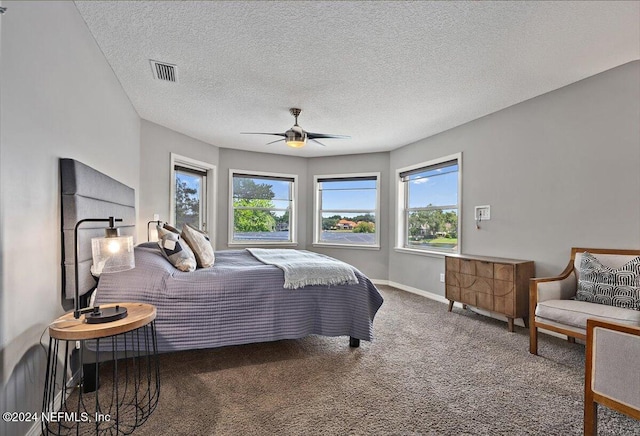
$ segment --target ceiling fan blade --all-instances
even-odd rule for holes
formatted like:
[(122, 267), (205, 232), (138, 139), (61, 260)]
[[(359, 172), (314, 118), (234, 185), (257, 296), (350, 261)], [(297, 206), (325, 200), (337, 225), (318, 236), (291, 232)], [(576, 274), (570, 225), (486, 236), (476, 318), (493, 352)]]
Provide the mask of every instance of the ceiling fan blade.
[(325, 134), (321, 133), (306, 132), (309, 139), (322, 138), (346, 139), (350, 139), (350, 136), (344, 135)]
[(312, 141), (320, 145), (321, 146), (325, 147), (326, 145), (315, 139), (310, 138), (307, 140)]
[(286, 137), (285, 133), (277, 133), (259, 132), (241, 132), (241, 134), (253, 134), (270, 135), (274, 135), (279, 136)]
[(283, 142), (286, 140), (284, 139), (281, 139), (277, 140), (270, 142), (264, 145), (268, 145), (279, 142)]

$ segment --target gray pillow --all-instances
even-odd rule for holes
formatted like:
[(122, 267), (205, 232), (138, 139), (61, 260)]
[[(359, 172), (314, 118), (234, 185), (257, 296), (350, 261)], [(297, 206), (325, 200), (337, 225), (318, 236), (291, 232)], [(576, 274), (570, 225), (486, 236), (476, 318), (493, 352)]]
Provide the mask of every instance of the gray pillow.
[(590, 253), (586, 252), (582, 255), (580, 266), (580, 276), (575, 300), (583, 301), (631, 309), (640, 310), (640, 257), (634, 258), (621, 267), (614, 269), (604, 265)]
[(159, 226), (157, 226), (159, 240), (158, 241), (158, 245), (164, 257), (173, 265), (180, 270), (186, 272), (191, 272), (196, 270), (196, 260), (194, 254), (186, 241), (184, 240), (177, 234), (167, 230)]
[(208, 237), (205, 233), (186, 224), (182, 228), (182, 237), (189, 245), (193, 252), (194, 252), (198, 267), (205, 268), (212, 267), (215, 261), (215, 256), (213, 248)]

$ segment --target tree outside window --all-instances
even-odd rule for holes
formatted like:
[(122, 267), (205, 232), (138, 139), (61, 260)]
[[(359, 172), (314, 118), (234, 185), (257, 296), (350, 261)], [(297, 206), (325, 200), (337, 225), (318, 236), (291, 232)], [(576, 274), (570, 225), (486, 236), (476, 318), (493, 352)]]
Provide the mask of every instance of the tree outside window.
[(234, 173), (232, 177), (233, 219), (233, 241), (292, 242), (291, 228), (291, 210), (293, 203), (293, 187), (294, 179), (285, 177), (248, 175)]
[(405, 225), (404, 247), (408, 248), (452, 252), (457, 252), (459, 243), (458, 212), (459, 169), (458, 158), (401, 172), (400, 177), (403, 184)]
[(176, 168), (175, 171), (175, 224), (176, 228), (181, 229), (186, 223), (195, 228), (203, 229), (206, 224), (203, 213), (204, 191), (206, 184), (206, 175), (199, 172)]

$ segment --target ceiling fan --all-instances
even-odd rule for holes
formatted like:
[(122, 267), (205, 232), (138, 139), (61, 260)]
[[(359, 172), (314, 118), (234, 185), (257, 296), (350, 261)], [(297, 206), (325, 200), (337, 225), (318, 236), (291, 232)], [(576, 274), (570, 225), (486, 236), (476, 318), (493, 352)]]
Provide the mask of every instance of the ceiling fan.
[(307, 132), (298, 125), (298, 117), (302, 110), (298, 108), (290, 108), (289, 111), (295, 118), (295, 124), (290, 129), (283, 133), (248, 132), (242, 132), (242, 134), (257, 134), (281, 136), (285, 138), (267, 143), (267, 145), (282, 141), (286, 142), (287, 145), (294, 148), (302, 148), (308, 141), (312, 141), (322, 146), (326, 146), (317, 140), (319, 138), (344, 139), (350, 136)]

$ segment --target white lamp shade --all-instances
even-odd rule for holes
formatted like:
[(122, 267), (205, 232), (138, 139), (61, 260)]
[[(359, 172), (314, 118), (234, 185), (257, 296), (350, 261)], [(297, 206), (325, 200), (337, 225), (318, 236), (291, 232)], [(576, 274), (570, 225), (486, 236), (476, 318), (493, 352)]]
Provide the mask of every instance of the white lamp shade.
[(149, 230), (149, 242), (156, 242), (160, 239), (159, 238), (157, 227), (156, 228), (155, 226), (150, 229)]
[(97, 276), (103, 273), (110, 273), (123, 271), (131, 269), (135, 267), (133, 236), (119, 236), (116, 237), (92, 238), (92, 250), (93, 262), (92, 273)]

